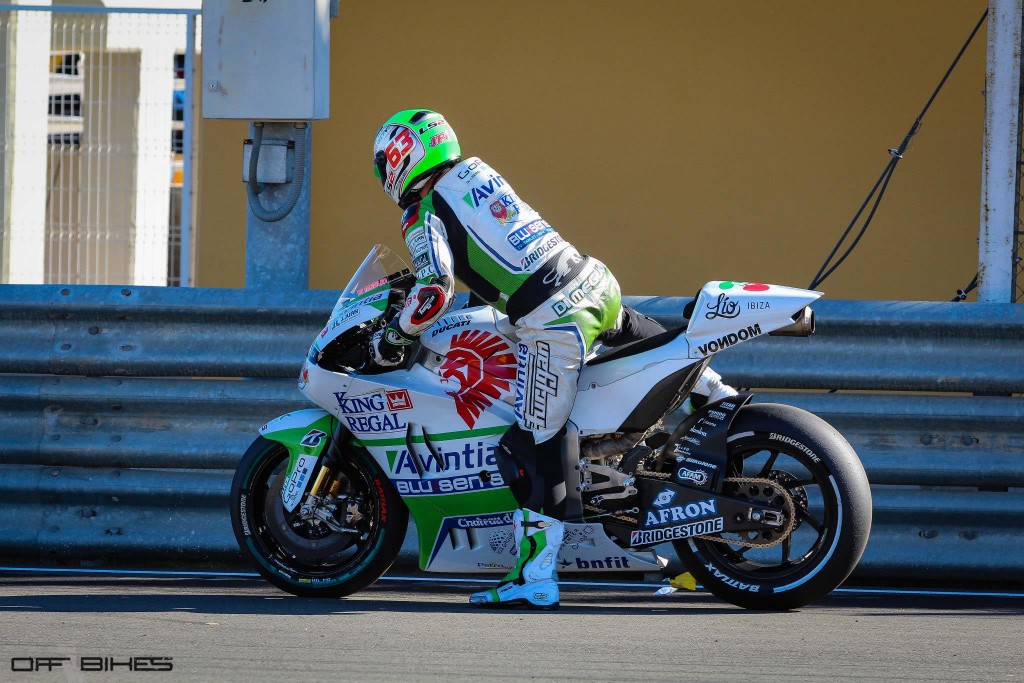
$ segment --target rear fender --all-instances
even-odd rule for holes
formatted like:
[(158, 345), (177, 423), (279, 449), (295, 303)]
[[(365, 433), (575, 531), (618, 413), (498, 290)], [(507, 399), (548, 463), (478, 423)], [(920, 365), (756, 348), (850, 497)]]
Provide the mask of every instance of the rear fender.
[(260, 435), (267, 439), (281, 443), (289, 452), (289, 460), (286, 473), (287, 478), (282, 491), (283, 506), (289, 512), (293, 511), (301, 500), (310, 484), (317, 465), (338, 425), (338, 419), (321, 409), (304, 409), (283, 415), (265, 424), (259, 431)]

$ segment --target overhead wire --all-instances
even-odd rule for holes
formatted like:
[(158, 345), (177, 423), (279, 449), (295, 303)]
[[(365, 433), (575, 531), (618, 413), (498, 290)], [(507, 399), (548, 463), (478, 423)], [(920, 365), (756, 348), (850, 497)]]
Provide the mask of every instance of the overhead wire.
[[(988, 16), (988, 9), (986, 9), (910, 128), (900, 145), (896, 148), (889, 149), (890, 158), (885, 168), (873, 186), (851, 221), (807, 288), (815, 289), (843, 263), (857, 245), (865, 233), (873, 218), (883, 197), (897, 165), (902, 158), (910, 141), (920, 130), (923, 118)], [(831, 262), (874, 196), (874, 202), (863, 224), (853, 241), (833, 265)]]

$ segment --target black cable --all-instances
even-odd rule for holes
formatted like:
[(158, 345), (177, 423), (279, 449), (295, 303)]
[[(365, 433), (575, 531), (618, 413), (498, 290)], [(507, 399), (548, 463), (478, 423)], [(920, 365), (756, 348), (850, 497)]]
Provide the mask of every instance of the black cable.
[[(894, 157), (885, 168), (852, 220), (809, 286), (809, 289), (814, 289), (838, 268), (856, 246), (865, 232), (878, 207), (894, 171), (897, 161)], [(839, 259), (828, 271), (823, 273), (856, 223), (860, 216), (881, 184), (882, 189), (877, 196), (868, 216), (855, 239)]]
[[(879, 205), (898, 162), (902, 159), (911, 138), (919, 132), (923, 118), (987, 17), (988, 9), (986, 9), (954, 59), (920, 113), (916, 118), (899, 147), (888, 150), (891, 157), (887, 165), (846, 229), (808, 287), (815, 290), (831, 273), (835, 271), (852, 251), (866, 231)], [(829, 267), (833, 258), (859, 219), (864, 210), (881, 185), (881, 188), (867, 217), (856, 238), (836, 263)]]
[(957, 295), (950, 301), (955, 302), (960, 302), (965, 300), (970, 292), (977, 288), (979, 275), (977, 272), (970, 283), (963, 289), (957, 289)]

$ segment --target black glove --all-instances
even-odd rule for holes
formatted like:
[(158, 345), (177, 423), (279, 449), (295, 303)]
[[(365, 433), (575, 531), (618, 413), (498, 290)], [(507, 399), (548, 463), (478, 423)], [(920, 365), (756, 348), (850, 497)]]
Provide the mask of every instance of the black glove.
[(385, 367), (393, 367), (401, 364), (404, 359), (405, 348), (413, 341), (394, 328), (389, 326), (377, 331), (371, 338), (370, 352), (376, 364)]

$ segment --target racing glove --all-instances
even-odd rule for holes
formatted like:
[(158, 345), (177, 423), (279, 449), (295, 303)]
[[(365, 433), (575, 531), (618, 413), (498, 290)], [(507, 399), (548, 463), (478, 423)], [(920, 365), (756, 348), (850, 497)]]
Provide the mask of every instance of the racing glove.
[(400, 365), (404, 359), (405, 347), (413, 342), (407, 337), (393, 327), (389, 326), (377, 331), (371, 338), (370, 345), (370, 354), (377, 365), (384, 367), (392, 367)]
[(450, 307), (452, 303), (453, 285), (448, 277), (436, 278), (428, 284), (418, 284), (411, 292), (399, 319), (400, 329), (407, 335), (418, 335), (435, 323)]

